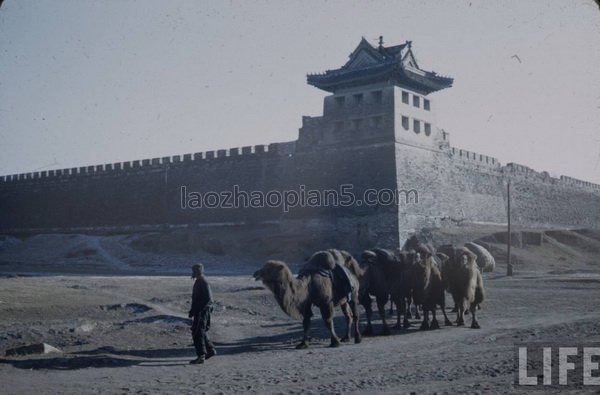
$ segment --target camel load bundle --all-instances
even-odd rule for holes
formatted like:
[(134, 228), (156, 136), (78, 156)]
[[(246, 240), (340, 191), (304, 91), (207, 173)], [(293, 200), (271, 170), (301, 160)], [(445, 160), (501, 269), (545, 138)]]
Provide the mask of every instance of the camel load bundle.
[(493, 272), (495, 268), (495, 260), (491, 253), (487, 249), (480, 245), (473, 242), (465, 243), (465, 247), (476, 255), (476, 262), (478, 266), (482, 272)]

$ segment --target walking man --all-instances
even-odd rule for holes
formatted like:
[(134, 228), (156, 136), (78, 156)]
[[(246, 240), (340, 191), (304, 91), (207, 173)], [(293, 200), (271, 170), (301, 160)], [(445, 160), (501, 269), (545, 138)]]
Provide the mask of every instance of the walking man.
[(191, 308), (189, 312), (189, 317), (193, 319), (193, 323), (191, 328), (193, 341), (197, 356), (196, 360), (190, 361), (190, 364), (202, 364), (206, 360), (217, 354), (207, 335), (207, 331), (209, 330), (213, 299), (211, 289), (204, 276), (203, 268), (203, 264), (194, 264), (192, 267), (192, 278), (196, 279), (193, 287)]

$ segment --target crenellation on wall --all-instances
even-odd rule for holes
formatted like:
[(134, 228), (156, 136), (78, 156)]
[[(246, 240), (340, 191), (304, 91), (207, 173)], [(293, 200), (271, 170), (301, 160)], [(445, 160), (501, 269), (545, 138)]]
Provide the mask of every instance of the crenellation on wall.
[(227, 156), (227, 150), (225, 149), (220, 149), (218, 150), (217, 151), (217, 158), (223, 158)]
[(560, 178), (561, 182), (567, 185), (576, 186), (594, 191), (600, 192), (600, 185), (598, 184), (593, 183), (577, 179), (572, 177), (561, 175)]
[(468, 161), (479, 165), (497, 168), (501, 168), (501, 164), (497, 158), (467, 150), (454, 147), (450, 147), (450, 151), (453, 158), (457, 160)]

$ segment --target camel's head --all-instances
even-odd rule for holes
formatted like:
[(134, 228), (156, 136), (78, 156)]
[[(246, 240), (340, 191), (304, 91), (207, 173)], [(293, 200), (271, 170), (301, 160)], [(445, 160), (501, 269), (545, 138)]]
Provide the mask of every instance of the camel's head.
[(372, 264), (376, 263), (377, 257), (377, 256), (374, 251), (368, 250), (366, 250), (362, 253), (361, 258), (361, 265), (362, 267), (366, 267)]
[(443, 267), (449, 259), (449, 256), (443, 253), (439, 252), (437, 254), (436, 252), (436, 257), (437, 257), (440, 263), (440, 266)]
[(463, 247), (458, 249), (457, 248), (458, 252), (457, 261), (461, 266), (466, 267), (470, 265), (471, 264), (476, 262), (476, 255), (466, 248)]
[(281, 282), (282, 280), (289, 271), (284, 263), (280, 261), (267, 261), (262, 268), (254, 272), (253, 276), (256, 281), (261, 280), (265, 285), (269, 286), (269, 285), (277, 282)]
[(431, 258), (433, 254), (431, 250), (428, 246), (424, 244), (421, 244), (416, 248), (415, 253), (415, 259), (416, 263), (420, 264), (424, 264), (427, 260)]
[(420, 255), (414, 250), (411, 250), (407, 251), (401, 251), (398, 255), (402, 264), (404, 268), (408, 268), (412, 267), (420, 261)]

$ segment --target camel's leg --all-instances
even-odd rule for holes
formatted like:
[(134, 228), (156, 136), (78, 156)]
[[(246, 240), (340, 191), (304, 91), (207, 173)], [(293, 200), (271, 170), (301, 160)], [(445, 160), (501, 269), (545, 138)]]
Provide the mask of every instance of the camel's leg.
[(423, 320), (421, 325), (419, 329), (421, 330), (425, 330), (430, 329), (429, 322), (429, 313), (427, 309), (424, 309), (423, 312)]
[(389, 335), (390, 333), (389, 327), (388, 327), (386, 319), (385, 310), (385, 305), (387, 302), (387, 295), (385, 295), (385, 297), (380, 295), (376, 297), (376, 300), (378, 308), (379, 313), (382, 320), (383, 327), (382, 331), (382, 335)]
[(309, 332), (311, 323), (312, 313), (312, 309), (309, 305), (304, 313), (303, 324), (303, 339), (301, 343), (296, 346), (296, 349), (304, 349), (308, 347), (309, 338), (308, 337)]
[(355, 301), (353, 300), (349, 302), (349, 304), (352, 315), (354, 319), (354, 335), (355, 343), (357, 344), (361, 342), (362, 338), (361, 339), (361, 334), (359, 330), (359, 314), (357, 306)]
[(363, 306), (364, 307), (367, 319), (367, 326), (363, 332), (364, 337), (365, 336), (372, 336), (373, 334), (373, 329), (371, 319), (372, 321), (372, 303), (370, 295), (366, 295), (361, 298), (361, 302), (360, 302)]
[(397, 329), (401, 329), (401, 307), (400, 307), (403, 302), (403, 298), (396, 295), (391, 295), (392, 303), (396, 305), (396, 319), (397, 317), (395, 328)]
[(419, 309), (419, 305), (418, 304), (414, 302), (414, 297), (413, 299), (413, 303), (415, 306), (415, 319), (420, 319)]
[(472, 316), (472, 321), (471, 328), (476, 329), (480, 329), (480, 326), (476, 318), (476, 316), (477, 304), (473, 303), (472, 303), (470, 307), (470, 309)]
[(340, 340), (336, 335), (334, 326), (333, 322), (334, 310), (333, 303), (330, 303), (321, 307), (320, 308), (321, 314), (324, 322), (326, 326), (330, 333), (331, 339), (330, 347), (338, 347), (340, 344)]
[(462, 326), (465, 324), (464, 321), (464, 302), (462, 302), (457, 306), (458, 308), (458, 313), (457, 326)]
[(453, 296), (455, 310), (452, 311), (456, 312), (456, 323), (458, 326), (461, 318), (460, 307), (461, 302), (459, 302), (458, 298), (459, 297), (453, 294), (452, 296)]
[(436, 306), (434, 303), (431, 309), (432, 315), (432, 319), (430, 327), (430, 329), (440, 329), (439, 324), (436, 317)]
[(403, 323), (403, 328), (406, 329), (410, 327), (411, 325), (409, 321), (410, 316), (411, 318), (410, 311), (410, 306), (409, 302), (407, 307), (407, 298), (403, 297), (402, 297), (402, 303), (401, 301), (402, 309), (401, 314), (405, 315), (404, 316)]
[(451, 326), (453, 325), (451, 321), (449, 319), (446, 312), (445, 308), (442, 305), (441, 309), (444, 316), (444, 321), (446, 326)]
[(402, 328), (401, 323), (401, 311), (400, 307), (399, 307), (402, 302), (402, 299), (399, 304), (398, 302), (396, 305), (397, 307), (396, 313), (397, 319), (395, 327), (396, 329), (400, 329)]
[(445, 292), (443, 291), (441, 291), (440, 303), (440, 307), (442, 312), (444, 316), (444, 321), (446, 326), (452, 326), (452, 322), (449, 319), (446, 312), (445, 299)]
[(352, 314), (348, 303), (344, 303), (340, 306), (346, 320), (346, 330), (345, 334), (340, 341), (344, 342), (348, 342), (350, 338), (352, 322)]

